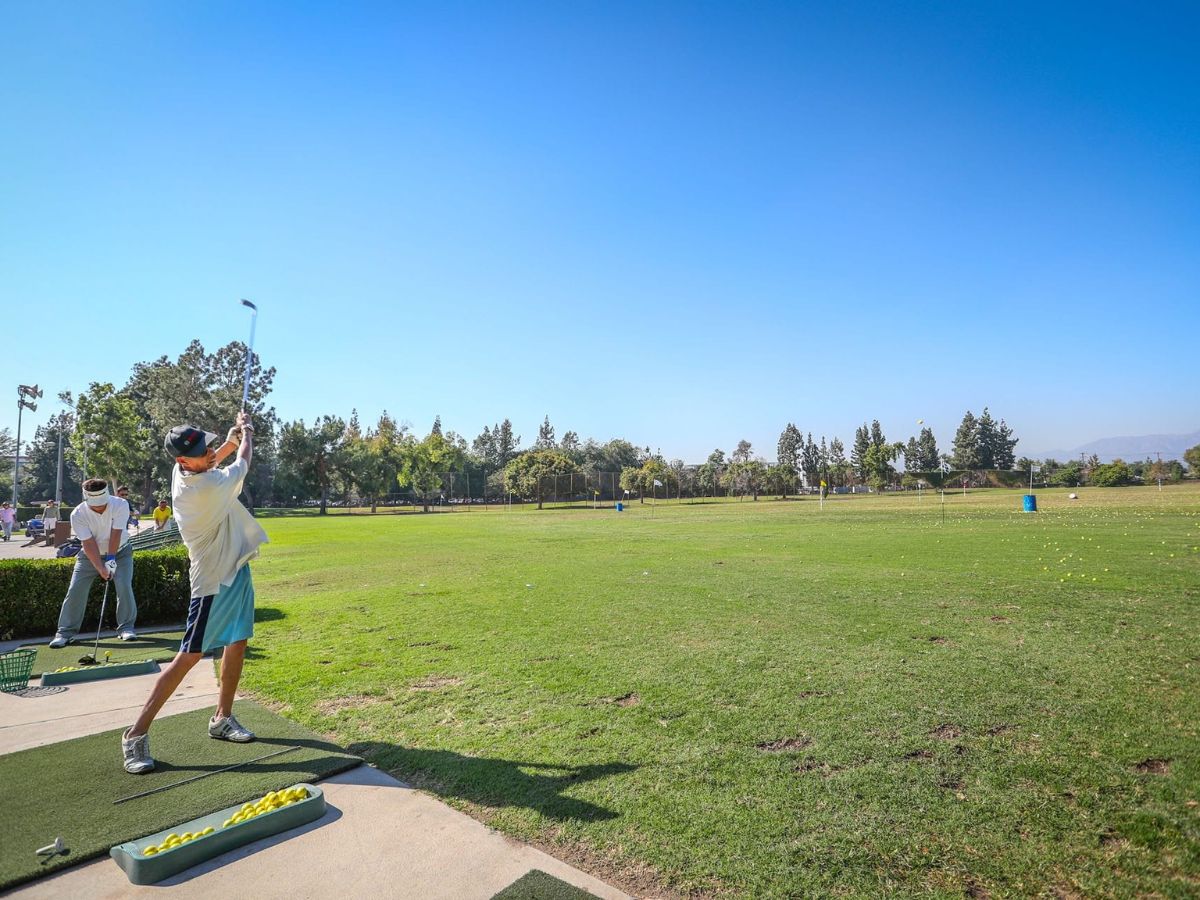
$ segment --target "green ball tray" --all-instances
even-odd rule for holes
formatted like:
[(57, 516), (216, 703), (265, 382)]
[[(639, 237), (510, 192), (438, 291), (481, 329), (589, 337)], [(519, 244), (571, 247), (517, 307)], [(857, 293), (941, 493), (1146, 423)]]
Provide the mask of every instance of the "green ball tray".
[(134, 662), (105, 664), (83, 667), (67, 672), (44, 672), (41, 678), (42, 686), (62, 685), (151, 673), (159, 671), (158, 660), (143, 660)]
[[(306, 783), (297, 783), (283, 790), (304, 787), (310, 796), (303, 800), (226, 828), (221, 824), (241, 809), (239, 804), (111, 848), (110, 855), (125, 873), (131, 883), (141, 885), (154, 884), (214, 857), (246, 844), (308, 823), (320, 818), (326, 811), (325, 795), (321, 789)], [(146, 847), (161, 844), (171, 833), (198, 832), (209, 826), (215, 829), (213, 833), (148, 857), (142, 853)]]

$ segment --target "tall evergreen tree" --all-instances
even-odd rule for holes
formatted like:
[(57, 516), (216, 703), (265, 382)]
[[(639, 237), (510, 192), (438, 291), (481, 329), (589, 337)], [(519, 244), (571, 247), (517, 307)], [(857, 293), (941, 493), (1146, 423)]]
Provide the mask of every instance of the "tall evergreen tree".
[(534, 450), (540, 450), (555, 449), (557, 445), (555, 438), (555, 430), (551, 423), (547, 414), (542, 424), (539, 428), (538, 436), (534, 444)]
[(1014, 465), (1015, 448), (1019, 439), (1013, 436), (1013, 431), (1002, 418), (994, 429), (993, 466), (998, 469), (1011, 470)]
[(748, 441), (742, 438), (738, 443), (736, 448), (731, 455), (731, 461), (734, 463), (744, 463), (749, 462), (752, 457), (752, 444)]
[(976, 469), (980, 467), (979, 429), (978, 421), (972, 413), (968, 410), (965, 414), (956, 432), (952, 447), (951, 464), (957, 469)]
[(925, 427), (921, 430), (918, 440), (919, 452), (917, 466), (917, 471), (926, 472), (932, 472), (940, 468), (940, 457), (936, 441), (931, 428)]
[(996, 424), (990, 413), (986, 405), (976, 421), (977, 439), (977, 468), (988, 469), (996, 468), (995, 461), (995, 453), (997, 446)]
[(777, 464), (789, 471), (794, 478), (799, 472), (802, 460), (802, 434), (793, 423), (788, 423), (785, 429), (781, 432), (777, 446)]
[(872, 421), (870, 431), (870, 445), (874, 447), (881, 447), (887, 443), (880, 424), (877, 419)]
[(443, 434), (442, 422), (441, 422), (440, 414), (435, 416), (435, 419), (430, 433), (439, 436)]
[(520, 450), (520, 436), (514, 435), (511, 421), (507, 418), (500, 423), (494, 426), (492, 433), (495, 445), (495, 460), (498, 468), (503, 468)]
[(867, 477), (866, 458), (866, 452), (872, 446), (868, 427), (865, 423), (856, 430), (851, 452), (850, 461), (854, 475), (861, 482), (865, 482)]
[(830, 447), (830, 471), (833, 479), (830, 483), (839, 486), (845, 486), (847, 471), (850, 465), (845, 456), (844, 443), (836, 437), (831, 440)]
[(820, 457), (819, 451), (810, 432), (807, 436), (803, 451), (803, 467), (805, 482), (808, 487), (815, 487), (819, 479)]
[(913, 473), (921, 471), (920, 467), (921, 459), (921, 450), (918, 440), (915, 436), (910, 438), (904, 448), (905, 470), (908, 473)]

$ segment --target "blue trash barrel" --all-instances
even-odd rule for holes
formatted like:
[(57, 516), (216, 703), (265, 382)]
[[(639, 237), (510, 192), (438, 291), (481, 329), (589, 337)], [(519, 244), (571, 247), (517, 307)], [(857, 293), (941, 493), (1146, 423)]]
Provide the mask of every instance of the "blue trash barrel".
[(1032, 494), (1027, 494), (1023, 496), (1023, 512), (1036, 512), (1037, 508), (1036, 495)]
[(616, 505), (616, 511), (619, 512), (623, 511), (624, 507), (622, 502), (617, 502)]

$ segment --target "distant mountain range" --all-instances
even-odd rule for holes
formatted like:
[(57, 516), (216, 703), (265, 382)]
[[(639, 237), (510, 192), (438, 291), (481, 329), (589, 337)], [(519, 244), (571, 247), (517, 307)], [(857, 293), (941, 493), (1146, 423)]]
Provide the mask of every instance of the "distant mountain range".
[(1182, 459), (1184, 451), (1200, 443), (1200, 430), (1188, 434), (1127, 436), (1102, 438), (1068, 450), (1052, 450), (1033, 454), (1037, 459), (1051, 458), (1064, 461), (1094, 454), (1103, 462), (1109, 462), (1116, 458), (1131, 461), (1152, 458), (1161, 452), (1163, 459)]

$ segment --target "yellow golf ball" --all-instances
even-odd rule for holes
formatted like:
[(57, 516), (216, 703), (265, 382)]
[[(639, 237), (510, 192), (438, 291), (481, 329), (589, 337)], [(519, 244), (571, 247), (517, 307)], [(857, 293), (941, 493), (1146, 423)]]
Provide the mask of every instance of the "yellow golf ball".
[(226, 828), (230, 827), (235, 824), (235, 820), (231, 818), (222, 823), (222, 828)]
[(159, 852), (159, 847), (155, 845), (152, 845), (144, 849), (143, 854), (146, 856), (153, 856)]
[(207, 835), (213, 833), (215, 830), (213, 826), (206, 826), (200, 833), (201, 836)]

